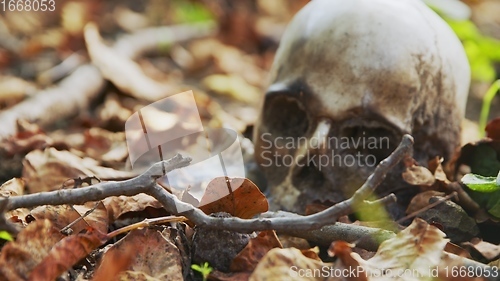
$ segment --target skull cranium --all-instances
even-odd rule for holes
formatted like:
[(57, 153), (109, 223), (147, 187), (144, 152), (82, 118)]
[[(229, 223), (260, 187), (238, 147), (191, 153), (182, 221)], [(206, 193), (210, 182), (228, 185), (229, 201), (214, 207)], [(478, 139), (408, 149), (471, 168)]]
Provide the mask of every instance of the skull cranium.
[[(351, 195), (367, 178), (376, 164), (390, 154), (405, 133), (411, 133), (415, 139), (414, 158), (424, 165), (430, 157), (441, 156), (447, 159), (460, 143), (460, 124), (464, 114), (470, 79), (470, 69), (462, 45), (447, 24), (419, 0), (313, 0), (294, 17), (283, 36), (271, 70), (271, 80), (254, 133), (256, 159), (267, 177), (273, 207), (302, 212), (306, 205), (314, 200), (339, 201)], [(381, 192), (394, 189), (394, 184), (401, 181), (400, 171), (395, 170), (380, 188)]]

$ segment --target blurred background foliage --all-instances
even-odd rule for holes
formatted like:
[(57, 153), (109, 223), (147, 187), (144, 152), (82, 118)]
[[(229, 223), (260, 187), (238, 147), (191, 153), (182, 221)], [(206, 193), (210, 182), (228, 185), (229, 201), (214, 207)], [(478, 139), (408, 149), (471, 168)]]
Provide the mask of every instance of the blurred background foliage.
[[(441, 0), (440, 3), (449, 2), (449, 5), (435, 5), (436, 1), (427, 1), (427, 4), (441, 16), (449, 25), (457, 35), (463, 44), (471, 66), (471, 78), (476, 81), (493, 82), (497, 76), (495, 69), (495, 63), (500, 63), (500, 40), (484, 34), (470, 18), (471, 11), (464, 10), (461, 14), (453, 14), (451, 10), (447, 11), (447, 9), (457, 9), (452, 2), (458, 2), (455, 4), (462, 3), (455, 0)], [(463, 5), (462, 9), (469, 9), (468, 6)]]
[[(309, 2), (308, 0), (167, 0), (147, 0), (143, 1), (127, 0), (111, 0), (107, 1), (91, 0), (58, 0), (55, 13), (34, 13), (0, 12), (0, 72), (4, 75), (10, 75), (24, 79), (33, 87), (38, 89), (57, 81), (45, 82), (43, 72), (56, 66), (71, 55), (76, 53), (81, 55), (84, 44), (82, 33), (83, 26), (90, 21), (96, 22), (105, 38), (113, 40), (124, 34), (130, 33), (146, 27), (209, 21), (218, 22), (219, 32), (216, 38), (222, 44), (229, 48), (209, 49), (214, 53), (225, 53), (218, 55), (218, 62), (222, 62), (221, 57), (231, 57), (230, 53), (237, 53), (234, 47), (241, 53), (231, 56), (243, 61), (251, 58), (260, 71), (250, 70), (243, 64), (236, 66), (239, 62), (226, 62), (220, 67), (209, 70), (200, 66), (193, 67), (190, 73), (181, 68), (183, 78), (214, 83), (223, 80), (219, 79), (204, 80), (208, 74), (219, 74), (230, 68), (247, 69), (234, 72), (242, 72), (244, 81), (254, 87), (251, 92), (258, 91), (262, 94), (265, 90), (267, 73), (281, 36), (288, 22), (299, 9)], [(493, 82), (500, 77), (500, 0), (423, 0), (447, 21), (463, 43), (472, 69), (472, 82), (466, 117), (474, 121), (478, 121), (486, 92)], [(487, 115), (487, 119), (495, 118), (500, 110), (500, 100), (494, 96), (490, 100), (492, 108)], [(168, 74), (180, 73), (178, 65), (169, 61), (169, 65), (161, 70)], [(162, 63), (170, 56), (171, 46), (162, 47)], [(243, 84), (233, 79), (235, 75), (228, 75), (233, 83), (226, 84)], [(151, 60), (155, 66), (159, 67), (159, 60)], [(192, 57), (196, 58), (201, 56), (193, 52)]]

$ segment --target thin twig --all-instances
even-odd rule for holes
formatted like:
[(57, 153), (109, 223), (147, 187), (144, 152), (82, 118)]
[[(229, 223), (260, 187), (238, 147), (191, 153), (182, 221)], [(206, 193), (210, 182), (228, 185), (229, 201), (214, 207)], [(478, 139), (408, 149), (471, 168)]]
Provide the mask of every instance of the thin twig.
[(352, 206), (356, 206), (363, 202), (373, 193), (375, 189), (383, 180), (389, 171), (407, 155), (412, 151), (413, 139), (410, 135), (404, 135), (400, 144), (391, 155), (379, 163), (373, 174), (369, 176), (365, 183), (357, 190), (351, 198), (341, 202), (322, 211), (308, 216), (266, 218), (242, 219), (236, 217), (226, 218), (214, 217), (208, 216), (198, 209), (187, 203), (183, 202), (173, 195), (169, 193), (157, 184), (151, 188), (150, 193), (155, 198), (170, 212), (177, 213), (177, 209), (188, 210), (182, 213), (182, 214), (191, 220), (196, 226), (217, 229), (231, 230), (241, 232), (251, 232), (261, 230), (273, 229), (277, 231), (287, 231), (299, 229), (303, 231), (321, 228), (326, 225), (335, 224), (339, 216), (350, 214), (352, 210)]
[[(69, 224), (60, 230), (60, 233), (67, 235), (70, 235), (72, 231), (73, 230), (70, 230), (72, 226), (79, 222), (83, 220), (87, 225), (88, 227), (88, 223), (83, 219), (92, 213), (98, 206), (101, 202), (100, 201), (95, 203), (94, 207), (93, 207), (85, 212), (84, 214), (80, 216)], [(74, 211), (78, 213), (75, 208), (71, 205), (71, 207)]]
[(8, 200), (6, 211), (19, 208), (29, 208), (42, 205), (83, 204), (90, 201), (99, 201), (111, 196), (132, 196), (141, 193), (149, 193), (150, 188), (156, 184), (156, 179), (162, 176), (162, 165), (164, 162), (166, 172), (189, 165), (191, 159), (180, 155), (176, 155), (171, 159), (153, 164), (149, 169), (140, 175), (131, 179), (119, 182), (113, 181), (99, 183), (91, 186), (74, 189), (66, 189), (47, 192), (43, 192), (20, 196), (16, 196), (0, 199), (1, 204), (4, 200)]
[(169, 222), (183, 222), (187, 220), (188, 219), (182, 216), (165, 216), (167, 217), (162, 217), (150, 219), (144, 219), (143, 221), (129, 225), (111, 232), (106, 235), (107, 239), (110, 239), (122, 234), (138, 228), (142, 228), (151, 226), (157, 224), (161, 224)]
[[(183, 202), (156, 183), (156, 178), (163, 176), (162, 167), (164, 163), (166, 172), (186, 166), (190, 163), (191, 159), (177, 155), (166, 161), (159, 162), (153, 165), (144, 173), (132, 179), (120, 182), (107, 182), (77, 189), (55, 191), (0, 199), (0, 207), (7, 200), (7, 210), (24, 207), (32, 207), (42, 205), (82, 204), (88, 201), (98, 201), (110, 196), (124, 195), (129, 196), (141, 193), (145, 193), (151, 195), (161, 202), (165, 209), (173, 214), (180, 214), (176, 209), (187, 210), (181, 214), (200, 227), (229, 230), (240, 232), (251, 232), (259, 230), (273, 229), (279, 232), (305, 238), (326, 246), (334, 240), (341, 240), (352, 242), (369, 235), (375, 238), (363, 241), (364, 245), (357, 245), (369, 249), (376, 249), (381, 242), (395, 236), (394, 232), (380, 229), (344, 224), (336, 222), (339, 216), (349, 214), (352, 210), (352, 206), (362, 203), (373, 193), (375, 189), (383, 180), (389, 171), (412, 150), (413, 138), (407, 134), (393, 153), (379, 164), (373, 173), (351, 198), (313, 215), (303, 216), (295, 214), (289, 215), (282, 215), (287, 212), (278, 212), (274, 214), (267, 213), (267, 217), (252, 219), (242, 219), (234, 217), (226, 218), (214, 217), (207, 215), (190, 204)], [(486, 265), (467, 259), (463, 258), (463, 264), (491, 272), (492, 268)], [(459, 258), (454, 254), (444, 253), (452, 258)], [(382, 199), (383, 202), (392, 199)]]
[[(373, 173), (351, 198), (322, 211), (308, 216), (243, 219), (234, 217), (230, 218), (219, 218), (208, 216), (199, 209), (194, 207), (190, 204), (183, 202), (156, 183), (156, 179), (162, 175), (162, 161), (152, 165), (150, 169), (135, 178), (119, 182), (106, 182), (82, 188), (66, 190), (60, 190), (13, 197), (0, 200), (9, 200), (6, 209), (10, 210), (23, 207), (27, 208), (42, 205), (81, 204), (90, 201), (98, 201), (110, 196), (130, 196), (140, 193), (145, 193), (153, 196), (163, 205), (166, 210), (173, 214), (179, 214), (178, 210), (188, 210), (181, 214), (200, 227), (216, 228), (244, 232), (251, 232), (259, 230), (274, 229), (278, 231), (287, 231), (299, 229), (304, 230), (317, 229), (336, 222), (338, 217), (352, 212), (352, 206), (362, 202), (369, 197), (383, 180), (388, 172), (412, 150), (413, 138), (409, 135), (405, 135), (400, 144), (393, 153), (379, 164)], [(189, 165), (190, 159), (178, 155), (165, 162), (166, 172), (179, 168)]]
[[(242, 219), (236, 217), (228, 218), (219, 218), (208, 216), (199, 209), (194, 207), (190, 204), (183, 202), (156, 183), (156, 178), (162, 176), (162, 162), (156, 163), (146, 172), (134, 178), (120, 182), (107, 182), (77, 189), (52, 191), (20, 196), (10, 197), (6, 210), (9, 210), (23, 207), (27, 208), (42, 205), (81, 204), (90, 201), (98, 201), (110, 196), (116, 196), (123, 195), (130, 196), (140, 193), (145, 193), (153, 196), (162, 204), (167, 211), (173, 214), (179, 214), (178, 210), (188, 210), (181, 213), (199, 227), (231, 230), (241, 232), (251, 232), (261, 230), (273, 229), (277, 231), (287, 231), (299, 229), (303, 231), (321, 228), (326, 225), (335, 224), (338, 217), (352, 213), (352, 207), (361, 203), (370, 196), (392, 168), (404, 158), (412, 149), (413, 139), (410, 135), (405, 135), (396, 150), (376, 167), (375, 171), (355, 193), (352, 197), (318, 213), (307, 216), (266, 218)], [(189, 165), (190, 159), (178, 155), (166, 162), (166, 172)]]
[(457, 198), (457, 191), (456, 193), (455, 191), (450, 194), (442, 198), (437, 201), (422, 208), (396, 221), (397, 223), (401, 223), (407, 220), (416, 216), (421, 213), (430, 209), (450, 199), (453, 197)]

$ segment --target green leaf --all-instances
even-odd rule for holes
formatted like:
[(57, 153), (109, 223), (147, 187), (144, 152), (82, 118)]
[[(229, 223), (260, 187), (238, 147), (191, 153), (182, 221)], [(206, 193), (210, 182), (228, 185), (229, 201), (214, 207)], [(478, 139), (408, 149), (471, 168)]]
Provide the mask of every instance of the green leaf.
[(13, 241), (13, 237), (6, 231), (2, 230), (1, 232), (0, 230), (0, 239), (2, 239), (8, 241)]
[(461, 180), (462, 184), (463, 183), (472, 190), (477, 191), (483, 193), (487, 193), (494, 192), (500, 190), (500, 186), (497, 183), (497, 177), (486, 177), (478, 175), (472, 174), (466, 174)]
[(494, 192), (490, 197), (486, 206), (488, 213), (497, 218), (500, 218), (500, 192)]
[(467, 174), (460, 180), (470, 189), (467, 192), (475, 202), (482, 206), (487, 210), (489, 214), (497, 218), (500, 218), (500, 170), (497, 177), (486, 177), (478, 175), (472, 174)]
[(500, 162), (499, 162), (496, 150), (488, 144), (483, 144), (476, 147), (473, 155), (471, 155), (472, 158), (469, 164), (472, 173), (481, 175), (494, 177), (500, 169)]

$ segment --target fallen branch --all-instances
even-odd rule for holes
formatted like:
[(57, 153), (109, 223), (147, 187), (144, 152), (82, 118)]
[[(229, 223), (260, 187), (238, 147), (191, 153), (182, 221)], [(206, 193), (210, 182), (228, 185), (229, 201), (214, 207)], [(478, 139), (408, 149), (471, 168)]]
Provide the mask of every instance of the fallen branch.
[(2, 125), (0, 129), (0, 139), (16, 134), (17, 129), (16, 122), (20, 119), (25, 119), (30, 121), (34, 121), (41, 126), (47, 126), (57, 121), (76, 114), (88, 106), (93, 99), (97, 96), (106, 83), (96, 67), (89, 65), (83, 65), (78, 68), (69, 76), (60, 82), (57, 87), (41, 91), (0, 114), (0, 122)]
[[(352, 206), (363, 202), (373, 193), (375, 189), (383, 180), (389, 171), (412, 150), (413, 138), (406, 134), (402, 141), (393, 153), (379, 164), (373, 173), (352, 197), (321, 212), (312, 215), (306, 216), (281, 212), (264, 214), (268, 217), (254, 219), (226, 218), (218, 218), (207, 215), (197, 208), (178, 199), (156, 183), (157, 179), (170, 171), (189, 165), (191, 159), (177, 155), (170, 159), (154, 164), (144, 173), (134, 178), (119, 182), (105, 182), (77, 189), (61, 190), (0, 199), (0, 206), (6, 206), (3, 210), (10, 210), (23, 207), (27, 208), (42, 205), (81, 204), (90, 201), (98, 201), (110, 196), (116, 196), (123, 195), (130, 196), (141, 193), (145, 193), (153, 196), (160, 201), (166, 210), (173, 214), (178, 214), (177, 208), (188, 209), (181, 214), (186, 217), (200, 227), (230, 230), (240, 232), (250, 232), (269, 229), (295, 236), (305, 238), (318, 244), (327, 246), (334, 240), (343, 240), (349, 242), (359, 241), (358, 246), (373, 250), (377, 248), (380, 243), (395, 236), (394, 232), (373, 228), (344, 224), (336, 222), (338, 217), (352, 212)], [(462, 257), (464, 265), (482, 269), (491, 273), (493, 269), (486, 265)], [(445, 252), (444, 255), (456, 260), (458, 256)], [(381, 200), (381, 202), (391, 201), (392, 195)]]
[(173, 158), (153, 164), (149, 169), (140, 175), (131, 179), (122, 181), (111, 181), (99, 183), (91, 186), (74, 189), (64, 189), (47, 192), (43, 192), (20, 196), (16, 196), (0, 199), (0, 207), (7, 199), (8, 203), (4, 210), (7, 211), (19, 208), (29, 208), (42, 205), (83, 204), (90, 201), (99, 201), (111, 196), (132, 196), (141, 193), (147, 193), (152, 187), (156, 185), (156, 180), (163, 175), (162, 169), (164, 168), (167, 173), (175, 169), (184, 167), (189, 165), (191, 159), (176, 154)]
[[(308, 230), (317, 229), (327, 225), (335, 224), (338, 217), (352, 213), (352, 207), (361, 204), (373, 193), (375, 189), (383, 180), (389, 171), (411, 151), (414, 139), (409, 135), (404, 135), (400, 144), (391, 155), (378, 164), (374, 172), (354, 194), (351, 198), (337, 204), (318, 213), (306, 216), (261, 218), (249, 219), (241, 219), (236, 217), (228, 218), (219, 218), (208, 216), (199, 209), (194, 207), (190, 204), (183, 202), (156, 183), (156, 179), (164, 174), (162, 170), (163, 161), (152, 165), (150, 169), (135, 178), (119, 182), (106, 182), (78, 189), (60, 190), (13, 197), (4, 200), (9, 200), (6, 210), (10, 210), (22, 207), (26, 208), (43, 205), (80, 204), (90, 201), (102, 200), (107, 197), (123, 195), (130, 196), (140, 193), (146, 193), (156, 198), (169, 213), (179, 214), (178, 209), (187, 210), (181, 213), (199, 227), (223, 229), (241, 232), (251, 232), (260, 230), (273, 229), (277, 231)], [(191, 160), (178, 155), (165, 162), (165, 172), (188, 165)]]
[(356, 206), (362, 203), (373, 193), (375, 189), (383, 180), (389, 171), (407, 155), (412, 151), (413, 139), (410, 135), (404, 135), (400, 144), (391, 155), (379, 163), (373, 174), (369, 176), (365, 183), (356, 191), (352, 197), (320, 212), (307, 216), (242, 219), (236, 217), (228, 218), (219, 218), (208, 216), (199, 209), (195, 208), (191, 205), (181, 201), (158, 185), (151, 188), (151, 195), (161, 202), (163, 206), (167, 208), (167, 211), (176, 213), (175, 206), (187, 211), (181, 214), (188, 218), (197, 226), (210, 228), (231, 230), (241, 232), (251, 232), (259, 230), (273, 229), (277, 231), (285, 232), (299, 229), (303, 231), (308, 230), (317, 229), (326, 225), (335, 224), (338, 217), (352, 213), (352, 206)]
[[(70, 75), (64, 79), (55, 87), (43, 90), (0, 114), (0, 139), (16, 134), (17, 130), (16, 122), (20, 119), (34, 121), (43, 127), (52, 124), (57, 121), (77, 114), (87, 107), (98, 95), (105, 85), (105, 80), (98, 68), (90, 64), (86, 64), (79, 67)], [(188, 40), (207, 36), (213, 31), (213, 24), (209, 23), (207, 27), (203, 27), (199, 24), (195, 25), (184, 25), (168, 27), (149, 28), (123, 37), (115, 43), (113, 49), (116, 53), (132, 60), (141, 54), (163, 46), (177, 43)]]

